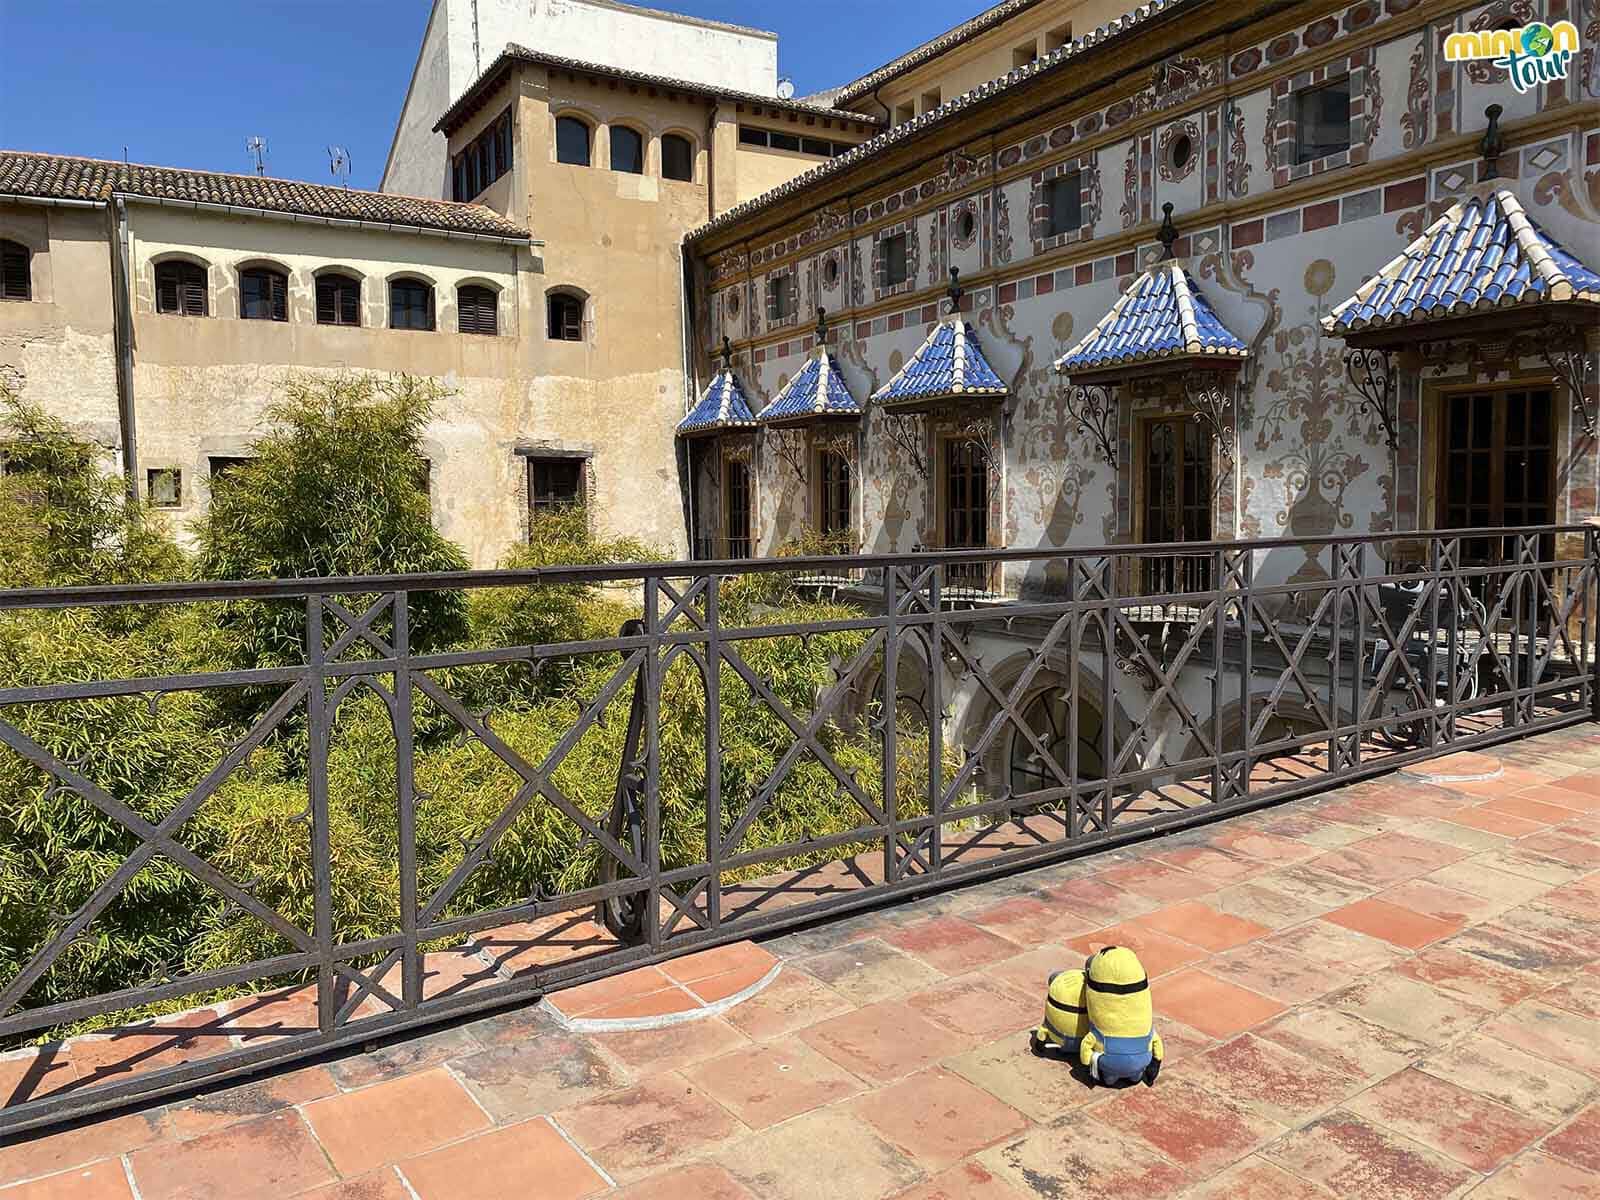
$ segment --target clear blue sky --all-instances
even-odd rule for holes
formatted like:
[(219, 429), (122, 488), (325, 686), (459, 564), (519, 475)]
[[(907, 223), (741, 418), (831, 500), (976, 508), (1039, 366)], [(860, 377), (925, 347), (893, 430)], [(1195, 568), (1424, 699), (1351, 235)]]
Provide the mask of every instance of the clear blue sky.
[[(116, 158), (176, 166), (239, 172), (251, 170), (245, 137), (260, 133), (269, 143), (268, 174), (327, 182), (327, 143), (343, 143), (353, 152), (352, 185), (376, 187), (429, 12), (429, 0), (275, 0), (259, 5), (232, 0), (139, 0), (93, 3), (76, 0), (0, 0), (0, 44), (8, 48), (0, 78), (0, 147)], [(656, 5), (699, 16), (761, 27), (779, 33), (779, 70), (793, 78), (801, 95), (848, 81), (987, 7), (992, 0), (808, 0), (796, 4), (743, 0), (676, 0)]]

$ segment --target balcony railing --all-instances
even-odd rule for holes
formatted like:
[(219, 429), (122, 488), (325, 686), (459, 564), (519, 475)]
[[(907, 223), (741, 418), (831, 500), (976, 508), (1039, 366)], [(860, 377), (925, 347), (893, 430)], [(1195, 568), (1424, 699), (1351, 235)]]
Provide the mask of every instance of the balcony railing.
[[(98, 828), (102, 869), (87, 877), (71, 911), (18, 912), (1, 935), (0, 1048), (272, 987), (305, 997), (306, 1026), (259, 1037), (231, 1033), (192, 1061), (29, 1093), (0, 1112), (0, 1130), (14, 1131), (288, 1061), (714, 944), (1179, 828), (1460, 750), (1596, 719), (1597, 531), (1577, 527), (1498, 531), (1516, 551), (1495, 565), (1465, 563), (1460, 534), (659, 564), (440, 575), (0, 592), (0, 631), (23, 634), (44, 609), (119, 619), (153, 606), (265, 605), (303, 631), (303, 654), (222, 672), (0, 680), (0, 762), (29, 794), (69, 796)], [(70, 994), (45, 986), (56, 966), (85, 953), (128, 889), (157, 855), (190, 877), (215, 906), (196, 918), (208, 930), (246, 922), (272, 952), (232, 961), (202, 957), (194, 929), (169, 930), (188, 955), (159, 972), (130, 961), (125, 985)], [(414, 646), (411, 632), (429, 600), (454, 593), (605, 585), (639, 605), (617, 636), (551, 644)], [(238, 735), (162, 812), (152, 812), (72, 714), (171, 705), (180, 696), (247, 710)], [(279, 829), (305, 861), (271, 888), (205, 856), (188, 835), (196, 814), (232, 780), (259, 780), (263, 753), (286, 789), (304, 792), (305, 809)], [(395, 849), (384, 920), (351, 927), (338, 824), (357, 815), (383, 823)], [(494, 965), (481, 978), (437, 984), (430, 963), (449, 945), (470, 945)], [(1203, 566), (1165, 576), (1165, 594), (1125, 595), (1145, 564), (1179, 557)], [(870, 579), (879, 586), (842, 591), (826, 612), (792, 587), (808, 578)], [(386, 733), (352, 760), (344, 717), (361, 704)], [(968, 577), (992, 581), (993, 603), (949, 604)], [(1184, 617), (1159, 626), (1134, 617), (1149, 606)], [(355, 766), (381, 779), (378, 805)], [(440, 835), (439, 805), (460, 816)]]

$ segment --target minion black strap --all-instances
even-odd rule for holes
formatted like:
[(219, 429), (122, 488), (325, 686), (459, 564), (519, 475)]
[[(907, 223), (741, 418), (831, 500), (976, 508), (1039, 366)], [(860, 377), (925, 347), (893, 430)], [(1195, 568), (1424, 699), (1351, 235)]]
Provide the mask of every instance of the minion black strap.
[(1095, 991), (1108, 994), (1125, 995), (1133, 994), (1148, 989), (1149, 985), (1147, 978), (1128, 983), (1115, 983), (1098, 981), (1091, 978), (1086, 981), (1086, 986)]
[(1047, 997), (1047, 1005), (1052, 1009), (1066, 1013), (1077, 1014), (1082, 1014), (1086, 1012), (1086, 1008), (1082, 1006), (1076, 1006), (1061, 1004), (1052, 997)]

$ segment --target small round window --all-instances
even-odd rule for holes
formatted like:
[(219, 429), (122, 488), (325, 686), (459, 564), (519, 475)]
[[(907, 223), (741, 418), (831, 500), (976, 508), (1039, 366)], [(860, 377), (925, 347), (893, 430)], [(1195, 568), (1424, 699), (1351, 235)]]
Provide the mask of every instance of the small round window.
[(738, 318), (740, 310), (740, 302), (739, 293), (736, 289), (728, 293), (726, 304), (728, 315), (732, 318)]
[(839, 263), (837, 257), (829, 257), (824, 261), (822, 270), (824, 283), (827, 287), (831, 288), (837, 285), (840, 273)]
[(975, 230), (975, 215), (970, 209), (963, 212), (958, 220), (958, 238), (963, 241), (968, 241), (973, 237)]
[(1169, 160), (1171, 167), (1175, 170), (1182, 170), (1189, 162), (1192, 155), (1193, 147), (1190, 137), (1186, 134), (1181, 134), (1173, 140), (1169, 149)]

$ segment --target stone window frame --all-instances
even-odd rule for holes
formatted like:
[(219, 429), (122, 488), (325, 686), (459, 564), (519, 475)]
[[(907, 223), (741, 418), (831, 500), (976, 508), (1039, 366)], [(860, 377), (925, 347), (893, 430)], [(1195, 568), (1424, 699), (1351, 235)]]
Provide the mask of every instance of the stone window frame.
[[(1092, 239), (1095, 215), (1093, 207), (1094, 184), (1093, 173), (1096, 169), (1096, 155), (1091, 153), (1064, 159), (1034, 171), (1032, 175), (1029, 201), (1030, 231), (1035, 255), (1072, 243)], [(1049, 206), (1044, 201), (1045, 185), (1056, 178), (1076, 172), (1079, 176), (1080, 204), (1080, 226), (1075, 230), (1053, 235), (1048, 233)]]
[[(797, 263), (792, 263), (775, 268), (766, 274), (763, 285), (765, 303), (766, 329), (776, 329), (797, 325), (801, 308), (800, 283)], [(775, 293), (773, 285), (777, 280), (788, 278), (793, 289), (793, 310), (785, 316), (778, 316), (775, 312)]]
[[(870, 270), (875, 299), (880, 300), (909, 292), (917, 288), (921, 264), (920, 238), (915, 217), (910, 217), (883, 227), (873, 232)], [(887, 261), (883, 251), (887, 240), (903, 233), (906, 237), (906, 254), (907, 276), (901, 283), (890, 286), (885, 281)]]
[[(1377, 126), (1368, 111), (1369, 73), (1376, 68), (1375, 48), (1368, 47), (1288, 78), (1277, 79), (1272, 85), (1272, 101), (1269, 107), (1268, 135), (1265, 140), (1274, 187), (1283, 187), (1294, 181), (1342, 167), (1361, 165), (1368, 161)], [(1350, 86), (1350, 144), (1348, 149), (1303, 163), (1293, 162), (1298, 141), (1297, 101), (1300, 94), (1348, 77)]]

